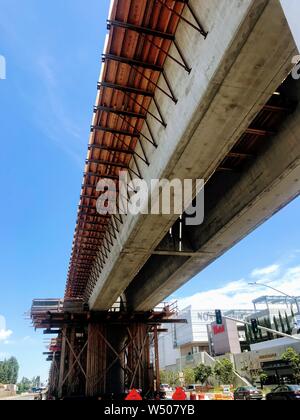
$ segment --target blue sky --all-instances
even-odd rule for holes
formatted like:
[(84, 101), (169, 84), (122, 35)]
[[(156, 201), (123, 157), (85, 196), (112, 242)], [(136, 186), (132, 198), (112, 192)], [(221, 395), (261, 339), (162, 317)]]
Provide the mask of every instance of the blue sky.
[[(0, 177), (2, 184), (2, 204), (0, 208), (0, 315), (5, 316), (6, 322), (0, 317), (0, 358), (14, 354), (21, 363), (21, 376), (40, 375), (46, 379), (49, 367), (41, 353), (45, 350), (42, 335), (34, 332), (24, 314), (30, 308), (32, 297), (58, 297), (63, 296), (79, 197), (92, 113), (106, 28), (109, 0), (47, 0), (0, 0), (0, 54), (6, 58), (7, 68), (7, 80), (0, 80), (0, 132), (1, 136)], [(269, 267), (274, 269), (259, 272), (263, 279), (268, 272), (268, 280), (296, 285), (295, 276), (299, 272), (290, 270), (300, 266), (299, 242), (300, 230), (298, 219), (300, 212), (300, 199), (289, 206), (175, 294), (185, 304), (199, 302), (213, 290), (218, 290), (220, 297), (237, 296), (238, 290), (244, 289), (248, 278), (252, 278), (254, 269)], [(252, 292), (242, 298), (251, 301)], [(244, 303), (236, 299), (235, 305)]]

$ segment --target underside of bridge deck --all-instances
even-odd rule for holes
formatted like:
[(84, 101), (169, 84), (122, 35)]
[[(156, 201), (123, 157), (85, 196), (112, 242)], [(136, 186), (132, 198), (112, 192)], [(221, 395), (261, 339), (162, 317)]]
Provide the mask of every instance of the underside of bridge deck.
[(141, 310), (150, 307), (175, 291), (188, 280), (225, 252), (231, 247), (298, 195), (300, 191), (300, 107), (300, 90), (298, 81), (289, 76), (277, 90), (251, 124), (250, 129), (245, 132), (225, 158), (205, 186), (205, 215), (204, 224), (197, 226), (186, 226), (184, 222), (185, 214), (173, 227), (156, 249), (126, 291), (127, 300), (129, 307)]
[[(97, 310), (108, 309), (126, 289), (127, 300), (133, 308), (149, 309), (168, 296), (181, 285), (293, 198), (298, 193), (294, 183), (289, 177), (289, 163), (279, 159), (277, 152), (280, 125), (293, 109), (293, 103), (287, 103), (273, 94), (290, 73), (292, 66), (291, 59), (298, 51), (278, 0), (235, 2), (223, 0), (208, 2), (189, 1), (192, 9), (207, 32), (207, 36), (182, 21), (178, 22), (175, 36), (190, 70), (185, 69), (167, 57), (164, 68), (176, 99), (176, 103), (155, 87), (154, 91), (165, 125), (149, 118), (149, 126), (157, 147), (153, 147), (148, 141), (143, 144), (148, 164), (140, 165), (140, 175), (148, 184), (154, 179), (204, 179), (207, 184), (205, 222), (202, 228), (188, 229), (183, 239), (191, 243), (178, 259), (176, 248), (170, 256), (160, 245), (172, 227), (175, 233), (178, 216), (173, 214), (154, 215), (150, 214), (128, 215), (118, 224), (119, 230), (102, 251), (98, 251), (88, 294), (90, 308)], [(229, 208), (234, 201), (230, 194), (236, 194), (244, 198), (235, 209), (244, 210), (244, 220), (233, 217), (235, 211)], [(275, 173), (282, 181), (286, 194), (274, 189), (274, 196), (268, 189)], [(272, 155), (279, 160), (274, 167), (273, 176), (268, 165)], [(255, 202), (262, 203), (265, 210), (252, 206)], [(183, 10), (183, 17), (190, 17), (189, 10)], [(155, 114), (155, 107), (153, 102), (149, 109)], [(217, 243), (206, 241), (213, 236)], [(226, 241), (221, 238), (226, 228)], [(142, 151), (139, 145), (136, 149), (140, 155)], [(169, 52), (176, 53), (172, 45)], [(160, 78), (159, 86), (165, 86)]]

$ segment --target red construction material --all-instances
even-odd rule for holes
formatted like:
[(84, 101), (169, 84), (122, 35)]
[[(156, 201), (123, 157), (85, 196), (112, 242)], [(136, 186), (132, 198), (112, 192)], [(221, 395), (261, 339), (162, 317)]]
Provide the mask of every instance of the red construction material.
[(182, 388), (178, 387), (175, 392), (172, 397), (173, 400), (179, 401), (183, 401), (187, 399), (187, 395), (186, 394)]
[(134, 389), (128, 394), (128, 395), (125, 399), (125, 400), (130, 401), (136, 400), (138, 401), (142, 401), (142, 398), (138, 392)]

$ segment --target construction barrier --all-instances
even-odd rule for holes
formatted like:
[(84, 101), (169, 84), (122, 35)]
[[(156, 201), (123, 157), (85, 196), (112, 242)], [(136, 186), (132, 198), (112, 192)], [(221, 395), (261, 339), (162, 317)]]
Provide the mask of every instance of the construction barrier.
[(234, 400), (234, 399), (233, 395), (223, 394), (215, 394), (215, 398), (214, 398), (215, 400), (230, 401)]

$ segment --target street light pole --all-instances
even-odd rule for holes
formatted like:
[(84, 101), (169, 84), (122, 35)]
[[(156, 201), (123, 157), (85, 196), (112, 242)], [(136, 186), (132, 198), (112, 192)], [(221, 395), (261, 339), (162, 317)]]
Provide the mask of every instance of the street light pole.
[(298, 315), (300, 315), (300, 307), (298, 299), (296, 296), (291, 296), (269, 285), (261, 283), (253, 282), (254, 283), (249, 283), (249, 285), (256, 286), (262, 286), (268, 288), (277, 292), (295, 301), (297, 309)]

